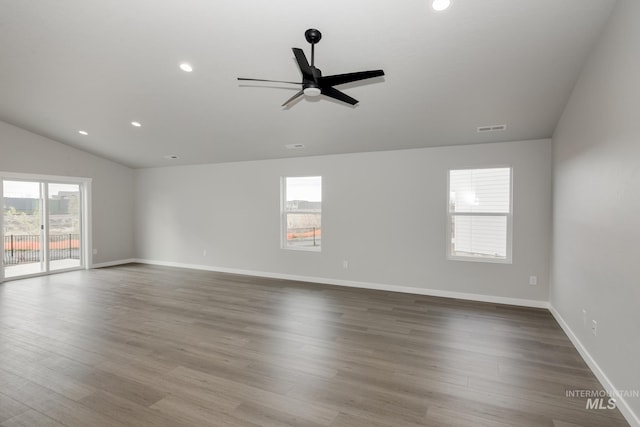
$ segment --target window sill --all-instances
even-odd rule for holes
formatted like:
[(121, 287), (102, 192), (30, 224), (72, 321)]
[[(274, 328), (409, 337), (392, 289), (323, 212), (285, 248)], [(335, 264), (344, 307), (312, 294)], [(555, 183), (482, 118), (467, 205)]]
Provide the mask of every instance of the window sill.
[(511, 258), (503, 259), (496, 259), (480, 257), (458, 256), (453, 256), (449, 255), (446, 260), (453, 261), (474, 262), (479, 263), (502, 264), (511, 264), (513, 263)]
[(280, 249), (291, 251), (311, 252), (321, 253), (321, 247), (283, 247)]

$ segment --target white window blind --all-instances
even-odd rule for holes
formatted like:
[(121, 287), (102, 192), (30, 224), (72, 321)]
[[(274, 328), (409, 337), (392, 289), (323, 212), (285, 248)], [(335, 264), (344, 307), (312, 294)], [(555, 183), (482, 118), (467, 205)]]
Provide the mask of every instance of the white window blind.
[(448, 220), (450, 235), (448, 254), (449, 258), (480, 261), (503, 262), (511, 262), (511, 228), (512, 218), (511, 205), (511, 168), (487, 168), (485, 169), (465, 169), (449, 171), (449, 193)]

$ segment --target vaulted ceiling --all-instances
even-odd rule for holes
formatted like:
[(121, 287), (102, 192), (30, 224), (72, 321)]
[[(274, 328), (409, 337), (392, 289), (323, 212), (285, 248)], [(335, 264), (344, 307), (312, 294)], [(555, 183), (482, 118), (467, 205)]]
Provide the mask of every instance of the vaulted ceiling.
[[(286, 0), (107, 0), (3, 0), (0, 16), (0, 120), (133, 167), (222, 162), (546, 138), (551, 136), (581, 69), (612, 8), (614, 0), (453, 0), (448, 11), (434, 12), (430, 0), (325, 0), (317, 3)], [(302, 80), (291, 47), (299, 47), (311, 54), (303, 32), (316, 27), (324, 35), (315, 52), (315, 62), (325, 75), (382, 68), (386, 76), (338, 87), (361, 102), (354, 107), (323, 97), (301, 99), (286, 109), (279, 106), (299, 89), (292, 85), (237, 82), (237, 76), (281, 80)], [(504, 131), (477, 133), (478, 126), (507, 125)], [(183, 61), (193, 66), (189, 74), (178, 67)], [(289, 150), (286, 145), (302, 144), (305, 148)]]

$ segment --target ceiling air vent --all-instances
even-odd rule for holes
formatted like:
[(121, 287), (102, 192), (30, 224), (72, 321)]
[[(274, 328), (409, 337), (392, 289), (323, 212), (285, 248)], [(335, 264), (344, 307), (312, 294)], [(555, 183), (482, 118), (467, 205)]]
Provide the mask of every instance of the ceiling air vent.
[(477, 132), (481, 133), (482, 132), (489, 132), (502, 131), (506, 130), (506, 125), (502, 124), (504, 125), (500, 125), (482, 126), (477, 128)]

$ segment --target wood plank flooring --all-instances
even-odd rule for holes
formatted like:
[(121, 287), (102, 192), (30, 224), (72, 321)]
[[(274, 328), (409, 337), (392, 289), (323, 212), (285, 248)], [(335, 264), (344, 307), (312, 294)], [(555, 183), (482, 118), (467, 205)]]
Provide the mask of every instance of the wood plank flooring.
[(591, 427), (628, 425), (617, 410), (586, 410), (586, 399), (565, 397), (567, 389), (601, 390), (597, 381), (548, 311), (405, 294), (346, 288), (182, 269), (131, 264), (124, 266), (60, 274), (0, 284), (0, 426), (393, 426), (508, 426)]

